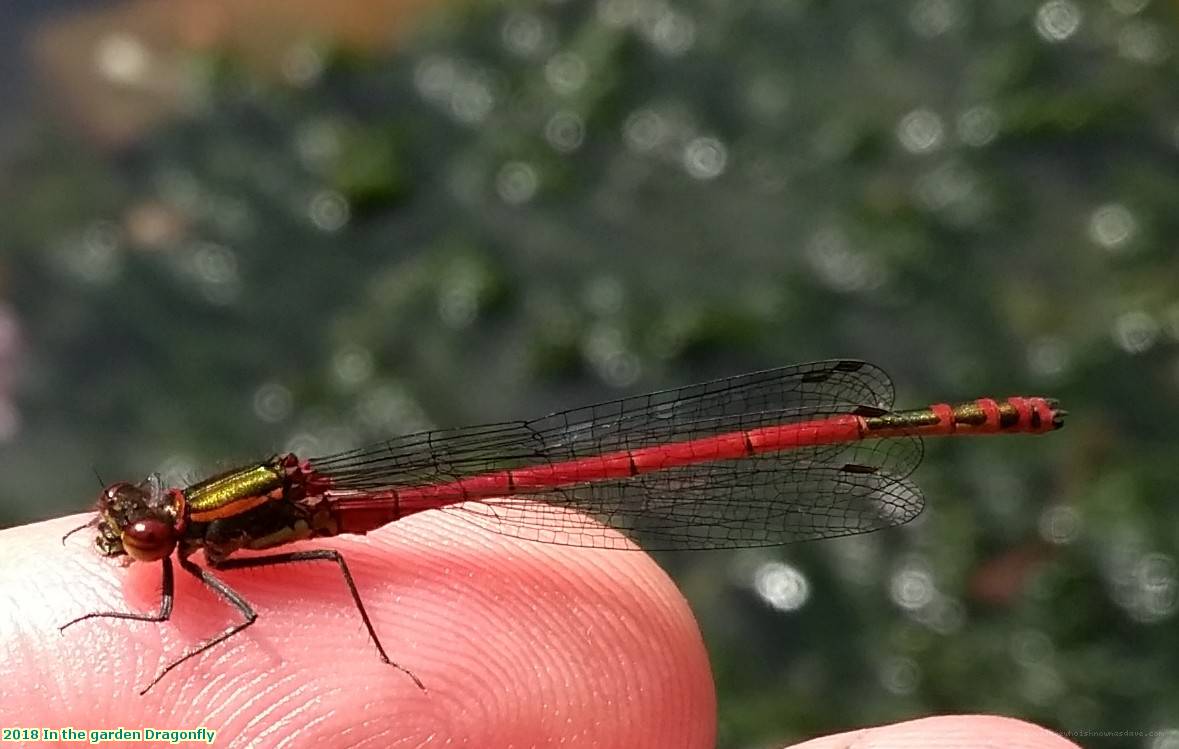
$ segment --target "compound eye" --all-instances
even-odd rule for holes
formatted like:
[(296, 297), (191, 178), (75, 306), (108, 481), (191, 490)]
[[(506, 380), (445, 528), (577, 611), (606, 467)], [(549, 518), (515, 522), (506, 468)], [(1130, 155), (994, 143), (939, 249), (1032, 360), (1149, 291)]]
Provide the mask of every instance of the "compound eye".
[(123, 548), (129, 556), (138, 561), (157, 561), (171, 554), (176, 544), (175, 531), (172, 525), (157, 519), (148, 518), (136, 521), (125, 528), (121, 535)]
[(134, 491), (134, 486), (126, 482), (121, 482), (119, 483), (111, 484), (104, 490), (103, 495), (108, 501), (112, 501), (118, 498), (129, 489)]
[(99, 510), (111, 509), (117, 512), (126, 512), (128, 507), (148, 505), (149, 496), (142, 487), (126, 482), (109, 485), (103, 492), (99, 500)]

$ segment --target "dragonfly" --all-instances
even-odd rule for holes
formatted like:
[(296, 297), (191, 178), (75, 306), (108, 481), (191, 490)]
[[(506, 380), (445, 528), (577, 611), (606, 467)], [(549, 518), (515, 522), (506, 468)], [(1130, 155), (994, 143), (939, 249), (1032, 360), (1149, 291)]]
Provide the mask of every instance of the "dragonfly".
[[(894, 386), (883, 369), (861, 360), (839, 359), (779, 367), (554, 413), (538, 419), (421, 432), (318, 458), (283, 453), (183, 487), (166, 487), (155, 473), (140, 482), (117, 482), (102, 489), (93, 520), (69, 533), (95, 527), (97, 553), (130, 564), (159, 562), (162, 578), (160, 606), (155, 613), (92, 612), (62, 625), (61, 630), (97, 617), (165, 623), (171, 617), (174, 595), (173, 561), (239, 612), (239, 621), (189, 648), (160, 670), (140, 694), (144, 694), (177, 666), (240, 633), (259, 618), (249, 602), (215, 573), (219, 571), (317, 561), (336, 564), (380, 660), (403, 671), (423, 690), (421, 679), (389, 657), (370, 619), (344, 557), (334, 549), (294, 549), (231, 559), (236, 552), (274, 550), (305, 539), (367, 533), (427, 509), (451, 512), (488, 531), (532, 541), (605, 549), (688, 550), (758, 547), (860, 534), (907, 523), (923, 510), (924, 496), (910, 478), (923, 456), (922, 437), (998, 434), (1041, 434), (1061, 428), (1066, 413), (1055, 399), (1040, 397), (983, 398), (910, 410), (893, 410)], [(203, 551), (205, 567), (192, 560)]]

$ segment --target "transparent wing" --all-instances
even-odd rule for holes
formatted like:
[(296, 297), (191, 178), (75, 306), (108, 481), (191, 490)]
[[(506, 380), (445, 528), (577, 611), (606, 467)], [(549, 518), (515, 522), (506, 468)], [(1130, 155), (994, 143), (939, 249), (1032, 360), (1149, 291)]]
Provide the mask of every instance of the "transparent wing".
[[(919, 489), (906, 479), (864, 463), (803, 463), (774, 456), (759, 456), (743, 460), (694, 465), (613, 481), (592, 483), (553, 491), (541, 496), (516, 495), (450, 505), (441, 509), (489, 531), (527, 540), (596, 548), (629, 548), (625, 540), (602, 525), (618, 530), (648, 550), (683, 550), (758, 547), (859, 534), (905, 523), (919, 515), (925, 502)], [(907, 449), (875, 452), (876, 457), (907, 455), (906, 462), (919, 455)], [(896, 465), (902, 472), (911, 470), (907, 462)]]
[[(922, 494), (906, 480), (922, 459), (922, 444), (916, 437), (812, 445), (759, 455), (744, 455), (571, 485), (534, 485), (514, 490), (511, 495), (438, 507), (494, 532), (532, 540), (604, 548), (626, 546), (619, 536), (602, 529), (601, 522), (624, 532), (649, 549), (697, 549), (771, 545), (861, 533), (906, 522), (922, 510)], [(877, 367), (860, 361), (836, 360), (780, 368), (564, 411), (537, 420), (421, 433), (353, 451), (311, 460), (311, 467), (331, 479), (333, 488), (365, 492), (442, 484), (495, 471), (559, 464), (591, 457), (860, 412), (878, 413), (891, 408), (894, 393), (889, 378)], [(346, 500), (348, 507), (361, 508), (370, 500), (353, 496)]]
[(355, 450), (310, 460), (312, 467), (332, 477), (334, 486), (360, 490), (439, 483), (498, 469), (524, 467), (685, 440), (850, 411), (858, 407), (888, 411), (895, 397), (891, 380), (880, 368), (857, 360), (830, 360), (761, 371), (555, 413), (535, 420), (431, 431), (409, 435)]

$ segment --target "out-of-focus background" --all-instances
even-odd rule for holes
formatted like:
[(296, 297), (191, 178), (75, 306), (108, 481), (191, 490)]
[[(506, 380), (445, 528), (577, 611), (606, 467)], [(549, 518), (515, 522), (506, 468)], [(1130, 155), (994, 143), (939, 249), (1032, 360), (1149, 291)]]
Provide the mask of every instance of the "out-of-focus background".
[(429, 427), (521, 417), (701, 378), (828, 356), (861, 356), (892, 372), (904, 405), (990, 394), (1056, 394), (1073, 414), (1054, 436), (931, 443), (917, 477), (930, 501), (924, 516), (903, 529), (788, 548), (664, 556), (701, 620), (718, 681), (721, 747), (764, 747), (819, 733), (940, 712), (986, 711), (1034, 720), (1090, 746), (1179, 747), (1179, 468), (1179, 6), (1164, 0), (817, 2), (805, 0), (545, 0), (491, 3), (362, 0), (111, 2), (11, 1), (5, 5), (0, 77), (0, 525), (87, 509), (96, 493), (95, 469), (108, 481), (162, 470), (172, 481), (286, 448), (315, 453)]

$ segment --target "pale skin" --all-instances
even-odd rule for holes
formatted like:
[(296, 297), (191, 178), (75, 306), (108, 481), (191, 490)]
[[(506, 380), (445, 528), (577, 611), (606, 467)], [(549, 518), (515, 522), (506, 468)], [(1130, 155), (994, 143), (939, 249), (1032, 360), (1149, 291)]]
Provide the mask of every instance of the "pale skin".
[[(699, 629), (686, 602), (665, 573), (643, 552), (600, 551), (521, 541), (493, 534), (438, 511), (405, 519), (364, 537), (339, 537), (298, 546), (341, 550), (389, 656), (421, 678), (427, 689), (421, 692), (404, 673), (379, 661), (335, 564), (318, 562), (218, 573), (258, 611), (257, 624), (172, 671), (141, 698), (138, 691), (185, 648), (237, 621), (237, 612), (178, 568), (173, 618), (165, 624), (94, 618), (58, 633), (59, 625), (91, 611), (155, 612), (159, 604), (160, 565), (140, 562), (125, 568), (94, 553), (89, 529), (61, 544), (62, 535), (88, 518), (77, 516), (0, 531), (0, 725), (6, 727), (215, 729), (218, 745), (306, 746), (322, 739), (328, 746), (629, 747), (715, 747), (717, 715), (712, 675)], [(1076, 745), (1034, 725), (998, 716), (933, 717), (810, 740), (798, 747), (989, 747), (1064, 748)]]

